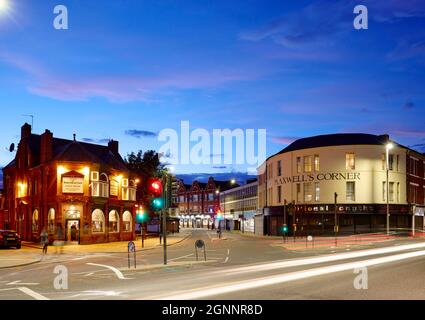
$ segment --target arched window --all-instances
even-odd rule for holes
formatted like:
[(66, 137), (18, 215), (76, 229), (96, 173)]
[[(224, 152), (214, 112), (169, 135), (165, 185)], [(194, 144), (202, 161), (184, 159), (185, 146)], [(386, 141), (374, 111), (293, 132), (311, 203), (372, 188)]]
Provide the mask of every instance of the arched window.
[(102, 233), (104, 232), (105, 218), (103, 211), (99, 209), (97, 209), (93, 211), (92, 216), (92, 232), (95, 233)]
[(39, 213), (39, 212), (36, 208), (33, 213), (32, 222), (32, 231), (34, 232), (38, 232)]
[(55, 209), (51, 208), (48, 213), (48, 232), (51, 234), (53, 234), (55, 230), (54, 231), (55, 215)]
[(115, 232), (119, 232), (119, 215), (117, 211), (116, 210), (112, 210), (109, 214), (109, 232), (113, 233)]
[(123, 231), (127, 232), (131, 232), (132, 230), (132, 216), (131, 212), (127, 211), (125, 211), (123, 215)]

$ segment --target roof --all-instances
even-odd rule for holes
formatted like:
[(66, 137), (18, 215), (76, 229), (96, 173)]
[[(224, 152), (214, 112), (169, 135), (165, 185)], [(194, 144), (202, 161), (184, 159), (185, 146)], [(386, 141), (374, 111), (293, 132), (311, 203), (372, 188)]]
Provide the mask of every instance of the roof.
[[(82, 162), (96, 163), (103, 164), (115, 169), (123, 171), (129, 171), (122, 157), (118, 154), (113, 153), (108, 146), (105, 146), (76, 141), (57, 138), (53, 138), (52, 160), (57, 161)], [(41, 135), (32, 134), (27, 138), (25, 140), (34, 158), (33, 167), (38, 166), (40, 162)], [(16, 163), (14, 159), (8, 166), (12, 166)]]
[(270, 158), (276, 155), (299, 150), (322, 147), (338, 146), (349, 145), (385, 145), (389, 140), (389, 135), (378, 135), (359, 133), (342, 133), (340, 134), (335, 134), (321, 135), (310, 137), (304, 138), (297, 140), (273, 156), (269, 157)]

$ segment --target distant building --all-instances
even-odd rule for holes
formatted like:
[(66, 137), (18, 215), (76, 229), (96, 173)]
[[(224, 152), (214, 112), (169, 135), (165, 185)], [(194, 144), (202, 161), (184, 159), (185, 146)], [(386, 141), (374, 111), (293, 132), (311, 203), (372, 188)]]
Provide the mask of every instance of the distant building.
[(191, 185), (186, 184), (181, 180), (178, 181), (177, 195), (177, 199), (178, 212), (181, 226), (191, 228), (210, 228), (216, 225), (215, 222), (216, 214), (220, 208), (220, 195), (221, 191), (230, 189), (236, 185), (229, 181), (217, 181), (211, 176), (206, 184), (194, 180)]
[[(387, 188), (386, 172), (387, 168), (387, 144), (392, 142), (393, 148), (388, 151), (389, 174), (388, 195), (391, 228), (411, 228), (414, 222), (416, 228), (423, 229), (425, 224), (424, 216), (425, 202), (425, 155), (390, 140), (389, 135), (353, 134), (333, 134), (299, 139), (278, 153), (270, 157), (259, 169), (258, 204), (259, 214), (256, 218), (256, 229), (260, 234), (281, 235), (283, 223), (289, 225), (291, 233), (306, 234), (333, 234), (335, 224), (341, 233), (354, 233), (386, 230)], [(335, 207), (335, 192), (337, 196), (337, 203)], [(335, 222), (335, 209), (338, 215)]]
[(228, 230), (239, 230), (243, 232), (247, 232), (254, 233), (255, 229), (255, 217), (257, 210), (257, 192), (258, 184), (257, 179), (249, 179), (246, 185), (240, 186), (224, 191), (220, 193), (220, 206), (224, 216), (224, 220), (222, 223), (222, 228)]
[(15, 159), (3, 169), (4, 176), (5, 224), (19, 232), (24, 240), (31, 241), (37, 240), (43, 227), (46, 227), (51, 235), (55, 234), (59, 226), (63, 229), (66, 240), (84, 244), (134, 239), (136, 192), (136, 184), (118, 151), (118, 141), (112, 141), (106, 146), (84, 143), (73, 140), (55, 138), (48, 129), (41, 135), (32, 134), (30, 125), (26, 124), (21, 128), (21, 138)]

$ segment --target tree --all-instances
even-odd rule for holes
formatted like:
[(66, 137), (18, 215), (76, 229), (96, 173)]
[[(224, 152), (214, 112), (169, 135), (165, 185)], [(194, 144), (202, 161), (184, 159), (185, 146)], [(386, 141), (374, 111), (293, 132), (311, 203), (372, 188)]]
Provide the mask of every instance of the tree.
[(165, 165), (160, 162), (160, 156), (156, 151), (151, 150), (144, 152), (140, 150), (137, 154), (133, 152), (127, 155), (125, 161), (133, 176), (141, 181), (138, 185), (137, 194), (138, 201), (142, 203), (146, 209), (150, 210), (150, 204), (152, 199), (149, 190), (149, 185), (148, 181), (152, 178), (162, 178), (166, 170)]

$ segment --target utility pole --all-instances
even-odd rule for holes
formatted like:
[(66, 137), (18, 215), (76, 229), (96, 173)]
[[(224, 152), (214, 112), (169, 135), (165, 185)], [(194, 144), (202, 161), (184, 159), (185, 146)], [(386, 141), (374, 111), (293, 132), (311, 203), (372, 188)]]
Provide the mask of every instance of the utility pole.
[(164, 265), (168, 265), (167, 252), (167, 211), (169, 206), (168, 201), (168, 179), (169, 181), (168, 173), (166, 173), (165, 178), (165, 188), (163, 188), (163, 196), (164, 204), (162, 209), (162, 213), (163, 237), (164, 259)]
[(339, 226), (338, 228), (337, 213), (337, 201), (338, 195), (335, 191), (334, 196), (334, 226), (335, 242), (335, 246), (337, 246), (337, 237)]

